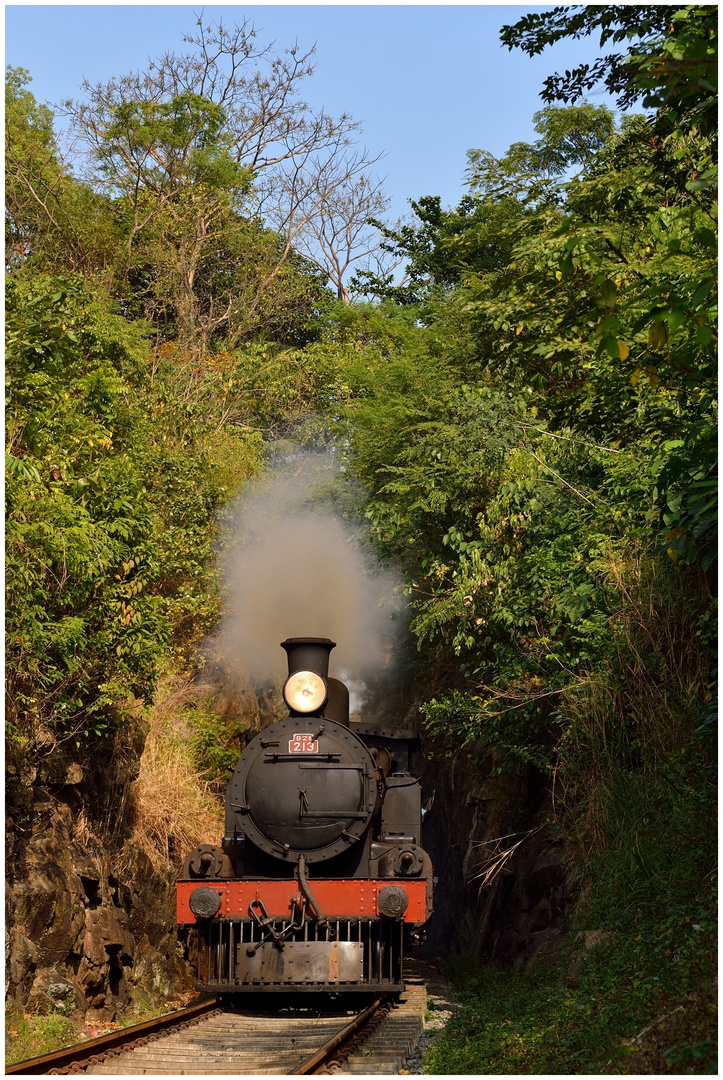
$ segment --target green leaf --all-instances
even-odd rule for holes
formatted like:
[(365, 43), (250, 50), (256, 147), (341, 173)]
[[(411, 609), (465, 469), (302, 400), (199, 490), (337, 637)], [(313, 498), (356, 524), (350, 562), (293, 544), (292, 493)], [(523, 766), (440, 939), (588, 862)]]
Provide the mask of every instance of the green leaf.
[(710, 293), (715, 285), (715, 279), (711, 279), (700, 284), (696, 290), (691, 300), (691, 306), (696, 307), (702, 303)]

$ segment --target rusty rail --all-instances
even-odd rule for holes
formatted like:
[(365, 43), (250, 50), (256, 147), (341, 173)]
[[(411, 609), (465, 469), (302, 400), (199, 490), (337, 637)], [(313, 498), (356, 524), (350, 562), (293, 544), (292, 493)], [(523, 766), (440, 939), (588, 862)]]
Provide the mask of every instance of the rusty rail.
[(332, 1053), (353, 1036), (361, 1028), (370, 1021), (376, 1012), (380, 1010), (387, 999), (385, 995), (376, 999), (339, 1032), (330, 1039), (318, 1050), (310, 1056), (288, 1075), (301, 1075), (313, 1073), (316, 1068), (331, 1058)]
[[(23, 1074), (40, 1075), (71, 1068), (76, 1065), (81, 1068), (72, 1071), (81, 1071), (83, 1065), (96, 1064), (107, 1053), (159, 1033), (166, 1033), (176, 1027), (200, 1018), (220, 1008), (221, 997), (215, 997), (209, 1000), (115, 1032), (48, 1054), (23, 1061), (5, 1068), (5, 1074)], [(98, 1061), (90, 1061), (95, 1057)]]

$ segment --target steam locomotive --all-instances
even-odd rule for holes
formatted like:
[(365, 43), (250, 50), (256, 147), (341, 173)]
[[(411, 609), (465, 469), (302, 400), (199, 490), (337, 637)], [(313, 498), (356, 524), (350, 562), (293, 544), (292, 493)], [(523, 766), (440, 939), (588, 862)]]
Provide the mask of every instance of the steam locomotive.
[(244, 749), (226, 791), (225, 835), (220, 848), (206, 843), (189, 854), (177, 883), (177, 923), (192, 928), (197, 956), (197, 989), (216, 993), (324, 991), (403, 991), (403, 957), (410, 944), (419, 940), (431, 914), (434, 882), (431, 860), (421, 846), (421, 787), (411, 770), (411, 754), (418, 744), (415, 732), (349, 722), (349, 693), (344, 683), (328, 675), (329, 655), (336, 643), (326, 638), (291, 638), (281, 643), (288, 656), (288, 675), (282, 693), (290, 715), (257, 734)]

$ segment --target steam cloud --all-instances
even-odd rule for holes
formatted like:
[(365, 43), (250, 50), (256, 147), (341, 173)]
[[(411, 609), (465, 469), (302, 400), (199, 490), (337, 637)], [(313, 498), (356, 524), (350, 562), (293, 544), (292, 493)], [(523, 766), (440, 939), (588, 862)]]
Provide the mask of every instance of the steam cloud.
[(401, 603), (393, 588), (399, 579), (380, 569), (330, 504), (330, 493), (340, 471), (330, 457), (313, 453), (300, 462), (298, 458), (276, 474), (248, 488), (231, 513), (223, 559), (226, 613), (206, 652), (209, 658), (223, 664), (226, 670), (245, 669), (255, 684), (286, 676), (286, 655), (278, 644), (287, 637), (328, 637), (338, 643), (330, 658), (330, 675), (343, 678), (353, 695), (353, 704), (358, 708), (365, 690), (363, 678), (383, 669), (392, 654)]

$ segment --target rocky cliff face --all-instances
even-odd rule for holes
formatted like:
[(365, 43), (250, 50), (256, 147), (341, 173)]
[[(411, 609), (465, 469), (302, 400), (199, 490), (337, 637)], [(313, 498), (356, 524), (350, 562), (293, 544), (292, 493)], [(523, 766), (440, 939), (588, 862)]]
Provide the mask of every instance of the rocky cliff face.
[[(160, 872), (132, 837), (136, 798), (148, 798), (147, 783), (142, 795), (132, 794), (149, 730), (141, 722), (119, 731), (112, 744), (78, 762), (65, 744), (56, 744), (51, 736), (33, 759), (7, 752), (6, 767), (6, 995), (27, 1012), (58, 1010), (88, 1020), (109, 1021), (140, 996), (161, 1002), (192, 991), (195, 983), (175, 920), (175, 874), (171, 866)], [(190, 701), (209, 697), (231, 732), (247, 728), (250, 734), (274, 721), (272, 693), (257, 696), (244, 678), (231, 685), (224, 671), (215, 679), (192, 685), (186, 677), (168, 680), (160, 707), (178, 714)], [(180, 861), (187, 851), (172, 852)]]
[[(560, 840), (547, 823), (553, 814), (548, 778), (523, 762), (506, 766), (501, 773), (492, 775), (491, 761), (481, 768), (463, 752), (450, 759), (427, 759), (423, 752), (415, 755), (414, 769), (421, 778), (424, 801), (435, 798), (423, 824), (423, 845), (431, 856), (438, 882), (435, 892), (434, 914), (427, 931), (429, 947), (442, 953), (469, 953), (522, 968), (531, 968), (556, 952), (563, 944), (577, 894), (574, 851)], [(426, 673), (432, 684), (417, 685), (414, 664), (408, 661), (405, 671), (399, 671), (391, 686), (373, 687), (367, 698), (368, 713), (390, 726), (421, 730), (419, 700), (427, 700), (433, 687), (433, 672)], [(485, 872), (494, 870), (488, 884), (484, 879)], [(424, 736), (421, 748), (428, 749)]]
[[(442, 953), (470, 953), (529, 969), (561, 947), (577, 893), (574, 854), (546, 825), (552, 811), (548, 782), (535, 768), (520, 762), (493, 776), (462, 754), (450, 760), (428, 760), (422, 752), (415, 755), (414, 769), (421, 778), (425, 801), (434, 793), (434, 804), (424, 822), (423, 842), (432, 859), (438, 881), (435, 896), (435, 913), (428, 929), (429, 946)], [(425, 683), (420, 684), (416, 658), (407, 642), (390, 668), (367, 680), (359, 719), (394, 728), (422, 729), (418, 704), (434, 691), (434, 671), (424, 670)], [(249, 736), (283, 716), (283, 705), (277, 700), (275, 713), (271, 687), (264, 696), (242, 680), (234, 687), (219, 669), (213, 689), (214, 707), (234, 725), (242, 711)], [(489, 884), (484, 884), (481, 875), (495, 856), (501, 863)], [(206, 679), (213, 677), (207, 667)]]
[(86, 1015), (88, 1019), (113, 1020), (121, 1007), (134, 1001), (139, 988), (173, 996), (192, 988), (176, 933), (174, 883), (156, 872), (147, 856), (132, 844), (115, 843), (113, 853), (103, 852), (78, 837), (80, 795), (73, 784), (55, 790), (34, 783), (26, 786), (12, 775), (8, 787), (8, 814), (6, 902), (6, 994), (26, 1011), (46, 1011), (59, 1008), (66, 1014)]
[(573, 853), (551, 831), (547, 823), (551, 808), (549, 794), (537, 771), (528, 767), (513, 769), (493, 778), (486, 777), (463, 756), (453, 761), (425, 762), (422, 773), (425, 796), (434, 789), (434, 804), (424, 824), (423, 841), (431, 855), (439, 878), (435, 899), (435, 914), (428, 931), (429, 944), (440, 951), (467, 952), (527, 969), (554, 953), (561, 945), (577, 891)]

